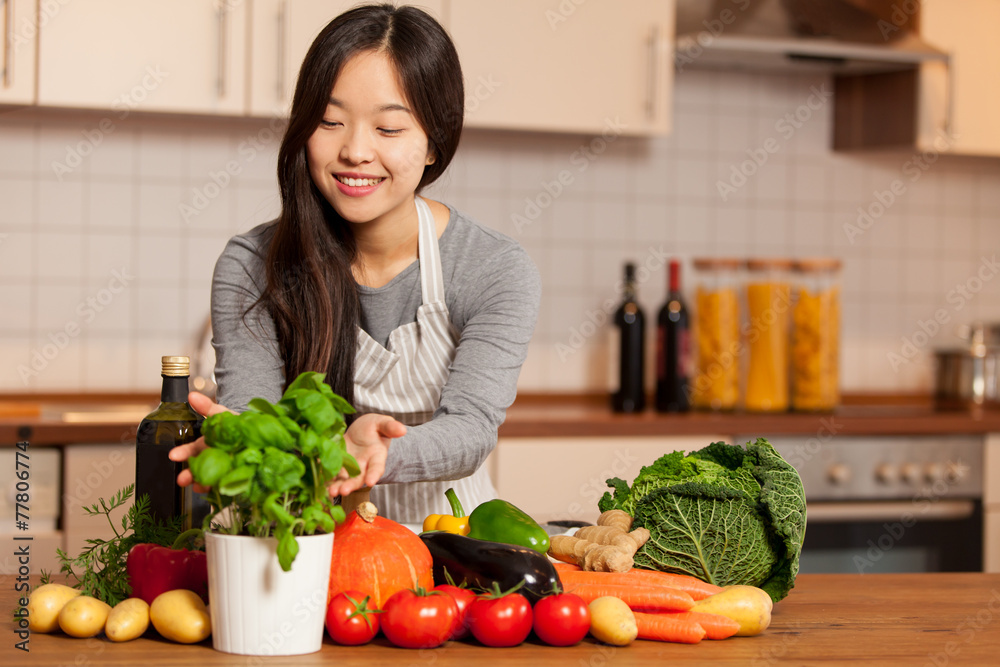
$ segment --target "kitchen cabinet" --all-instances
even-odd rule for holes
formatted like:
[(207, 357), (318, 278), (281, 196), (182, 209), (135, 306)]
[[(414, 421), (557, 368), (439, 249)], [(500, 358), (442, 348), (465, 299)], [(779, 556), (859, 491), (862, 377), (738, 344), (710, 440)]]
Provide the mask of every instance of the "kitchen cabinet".
[(984, 496), (983, 500), (984, 530), (984, 557), (983, 568), (985, 572), (1000, 573), (1000, 433), (991, 433), (985, 438), (984, 461)]
[(500, 438), (493, 454), (490, 470), (498, 495), (523, 510), (539, 522), (555, 520), (577, 520), (595, 523), (600, 513), (597, 502), (609, 488), (606, 483), (608, 478), (619, 477), (631, 483), (642, 467), (651, 464), (662, 455), (675, 450), (691, 451), (702, 448), (709, 442), (730, 439), (720, 435), (699, 435), (680, 437), (528, 437)]
[(1000, 109), (1000, 97), (996, 93), (996, 66), (1000, 58), (1000, 45), (995, 36), (995, 26), (1000, 25), (1000, 4), (992, 0), (955, 0), (951, 2), (921, 3), (919, 15), (920, 35), (929, 43), (949, 53), (950, 62), (927, 62), (914, 70), (875, 75), (835, 77), (834, 149), (841, 150), (876, 148), (905, 148), (935, 154), (942, 153), (982, 156), (1000, 156), (1000, 127), (996, 122)]
[(0, 104), (33, 104), (35, 97), (35, 78), (38, 11), (38, 0), (0, 0), (0, 40), (2, 40), (2, 69), (0, 69)]
[[(102, 499), (110, 501), (118, 491), (135, 482), (135, 444), (80, 444), (63, 447), (63, 500), (62, 511), (65, 552), (73, 557), (79, 554), (87, 544), (88, 539), (109, 539), (115, 536), (105, 515), (89, 516), (84, 509), (98, 503)], [(130, 499), (124, 506), (112, 512), (112, 519), (116, 526), (120, 526), (122, 516), (133, 503)]]
[(534, 0), (451, 0), (445, 22), (456, 44), (466, 82), (466, 127), (590, 133), (611, 135), (663, 135), (669, 133), (673, 70), (674, 2), (670, 0), (634, 0), (624, 12), (620, 3), (607, 1), (539, 3)]
[(60, 5), (39, 28), (38, 97), (39, 105), (113, 110), (119, 119), (136, 110), (145, 111), (243, 115), (246, 103), (248, 3), (198, 0), (78, 0)]
[[(299, 69), (309, 47), (318, 33), (331, 19), (357, 4), (354, 0), (255, 0), (252, 5), (251, 21), (250, 78), (249, 115), (265, 117), (285, 117), (289, 111)], [(414, 4), (441, 20), (444, 0), (423, 0)]]

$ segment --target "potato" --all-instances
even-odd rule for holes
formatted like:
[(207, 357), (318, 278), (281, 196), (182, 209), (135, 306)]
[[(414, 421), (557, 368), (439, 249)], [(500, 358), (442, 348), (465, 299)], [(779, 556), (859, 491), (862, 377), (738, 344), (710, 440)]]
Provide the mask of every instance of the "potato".
[(68, 635), (79, 638), (94, 637), (103, 631), (111, 609), (110, 605), (96, 598), (85, 596), (78, 596), (68, 602), (59, 613), (58, 618), (59, 627)]
[(716, 614), (730, 618), (740, 624), (740, 630), (735, 634), (739, 636), (752, 636), (762, 633), (770, 624), (773, 603), (769, 595), (760, 588), (744, 585), (733, 585), (726, 587), (720, 592), (696, 602), (691, 611)]
[(35, 588), (30, 594), (27, 608), (29, 616), (29, 631), (39, 633), (50, 633), (59, 629), (58, 616), (62, 608), (73, 598), (81, 595), (81, 591), (62, 584), (50, 583)]
[(155, 598), (150, 608), (150, 619), (157, 632), (167, 639), (181, 643), (197, 643), (209, 637), (211, 633), (211, 623), (207, 608), (199, 596), (191, 590), (178, 589), (163, 593)]
[(634, 614), (625, 602), (614, 596), (605, 596), (593, 600), (589, 605), (591, 616), (590, 634), (602, 642), (617, 646), (624, 646), (629, 644), (637, 638), (638, 630)]
[(123, 642), (132, 640), (141, 636), (149, 626), (150, 618), (150, 606), (140, 598), (127, 598), (112, 608), (105, 625), (105, 633), (109, 640), (116, 642)]

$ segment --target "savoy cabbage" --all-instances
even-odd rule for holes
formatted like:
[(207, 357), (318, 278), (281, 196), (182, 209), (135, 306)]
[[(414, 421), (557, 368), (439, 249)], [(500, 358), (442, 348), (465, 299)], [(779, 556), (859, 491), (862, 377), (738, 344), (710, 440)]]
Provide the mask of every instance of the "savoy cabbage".
[(717, 585), (745, 584), (763, 588), (776, 602), (786, 596), (794, 584), (806, 526), (806, 501), (799, 473), (787, 463), (766, 439), (760, 438), (744, 447), (718, 442), (685, 456), (683, 452), (668, 453), (643, 469), (630, 486), (618, 477), (607, 481), (613, 492), (606, 493), (599, 502), (600, 510), (622, 509), (634, 517), (634, 526), (646, 526), (652, 536), (635, 556), (635, 566), (690, 575)]

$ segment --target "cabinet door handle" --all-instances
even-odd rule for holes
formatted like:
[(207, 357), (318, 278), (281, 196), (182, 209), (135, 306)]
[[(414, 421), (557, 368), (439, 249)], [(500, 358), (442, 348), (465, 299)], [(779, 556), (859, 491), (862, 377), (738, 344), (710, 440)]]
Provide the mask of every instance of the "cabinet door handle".
[(949, 141), (952, 141), (955, 129), (953, 126), (954, 120), (954, 92), (955, 88), (954, 79), (955, 72), (952, 63), (952, 57), (950, 53), (945, 61), (946, 79), (946, 101), (945, 118), (943, 124), (943, 131)]
[(276, 89), (276, 97), (279, 104), (283, 101), (285, 93), (286, 82), (285, 78), (287, 27), (287, 0), (281, 0), (277, 20), (277, 66)]
[(227, 53), (228, 13), (229, 10), (228, 5), (229, 0), (221, 0), (218, 6), (217, 18), (218, 36), (217, 85), (217, 97), (225, 98), (227, 85), (226, 77)]
[(13, 0), (4, 0), (4, 16), (5, 24), (3, 42), (4, 63), (3, 74), (3, 88), (10, 88), (13, 84), (13, 29), (14, 19)]
[(652, 122), (656, 120), (657, 114), (657, 101), (659, 70), (659, 26), (655, 25), (651, 29), (648, 44), (648, 61), (647, 97), (646, 104), (647, 119)]

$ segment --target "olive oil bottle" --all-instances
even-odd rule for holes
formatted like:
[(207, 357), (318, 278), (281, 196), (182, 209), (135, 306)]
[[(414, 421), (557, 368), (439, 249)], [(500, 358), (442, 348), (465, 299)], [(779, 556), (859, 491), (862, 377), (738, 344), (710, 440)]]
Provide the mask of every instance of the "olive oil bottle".
[(199, 439), (203, 418), (187, 403), (190, 361), (187, 356), (163, 356), (162, 362), (161, 404), (141, 421), (136, 433), (136, 474), (135, 499), (144, 494), (149, 494), (151, 514), (154, 518), (166, 521), (175, 516), (181, 516), (183, 528), (199, 527), (209, 508), (202, 494), (194, 493), (191, 486), (179, 487), (175, 479), (185, 464), (169, 460), (169, 452), (174, 447)]

